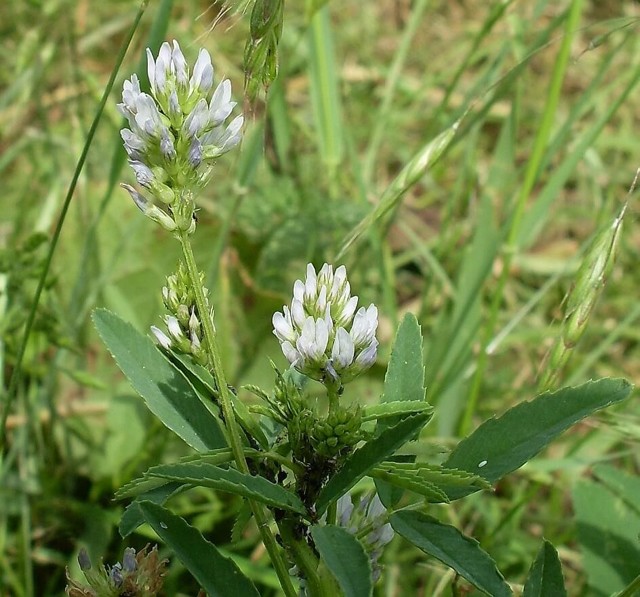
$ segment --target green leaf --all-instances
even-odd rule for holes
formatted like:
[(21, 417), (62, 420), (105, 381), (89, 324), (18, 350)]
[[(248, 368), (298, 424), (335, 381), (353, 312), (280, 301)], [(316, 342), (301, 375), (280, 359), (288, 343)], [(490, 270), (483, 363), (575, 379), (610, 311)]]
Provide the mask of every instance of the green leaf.
[(424, 496), (431, 503), (449, 502), (449, 493), (455, 494), (462, 488), (470, 487), (475, 491), (481, 489), (488, 489), (492, 486), (484, 479), (471, 473), (454, 469), (449, 469), (436, 465), (421, 463), (388, 461), (374, 468), (370, 474), (377, 482), (381, 480), (397, 487), (409, 490)]
[(309, 29), (309, 65), (311, 96), (311, 100), (322, 162), (327, 166), (330, 175), (334, 173), (343, 160), (344, 148), (344, 125), (342, 121), (339, 85), (339, 74), (335, 62), (335, 52), (332, 37), (332, 25), (328, 8), (324, 7), (316, 13), (311, 21)]
[(601, 464), (593, 467), (593, 475), (614, 495), (616, 500), (620, 500), (620, 507), (625, 507), (631, 510), (638, 516), (640, 516), (640, 504), (637, 497), (640, 496), (640, 478), (637, 476), (633, 476), (621, 470), (607, 465)]
[(166, 481), (157, 478), (153, 478), (145, 476), (145, 477), (135, 479), (129, 482), (117, 490), (114, 497), (117, 499), (122, 499), (132, 497), (136, 497), (142, 495), (143, 493), (152, 491), (166, 484)]
[(434, 484), (429, 481), (419, 478), (404, 471), (393, 471), (376, 467), (369, 473), (377, 483), (381, 481), (399, 489), (412, 491), (412, 492), (422, 496), (430, 503), (450, 503), (447, 495)]
[(144, 516), (139, 506), (140, 501), (148, 501), (162, 505), (171, 497), (182, 490), (182, 484), (173, 482), (169, 482), (150, 490), (137, 497), (134, 501), (127, 506), (121, 518), (119, 525), (119, 529), (120, 535), (124, 538), (145, 522)]
[(422, 348), (422, 337), (420, 327), (416, 318), (413, 314), (407, 313), (399, 326), (393, 346), (389, 364), (385, 377), (383, 397), (380, 402), (425, 401), (425, 396), (423, 355)]
[(362, 420), (364, 421), (392, 419), (395, 422), (412, 414), (427, 413), (433, 412), (433, 406), (425, 402), (419, 403), (413, 401), (411, 402), (390, 402), (381, 404), (364, 406), (362, 413)]
[(430, 414), (424, 413), (408, 417), (395, 425), (387, 429), (366, 443), (347, 458), (341, 469), (332, 477), (321, 491), (316, 502), (316, 509), (318, 516), (322, 515), (330, 503), (342, 495), (352, 487), (376, 465), (391, 455), (406, 442), (417, 434), (429, 420)]
[(119, 366), (134, 388), (142, 397), (150, 411), (161, 420), (163, 424), (173, 431), (194, 449), (201, 452), (227, 446), (226, 441), (217, 420), (200, 400), (193, 388), (179, 371), (166, 359), (149, 338), (139, 333), (130, 325), (114, 314), (104, 309), (98, 309), (93, 312), (93, 320), (100, 336)]
[(222, 556), (216, 547), (206, 540), (199, 531), (188, 524), (185, 520), (166, 509), (149, 501), (140, 502), (139, 506), (146, 520), (160, 537), (172, 550), (210, 597), (236, 597), (240, 595), (248, 597), (259, 597), (259, 593), (253, 583), (243, 575), (237, 566), (230, 558)]
[(273, 507), (298, 513), (304, 516), (307, 512), (305, 506), (297, 496), (280, 485), (273, 483), (262, 477), (242, 473), (232, 468), (223, 468), (205, 463), (185, 463), (156, 466), (149, 470), (147, 474), (154, 477), (160, 477), (196, 486), (209, 487), (259, 501)]
[(563, 579), (561, 564), (557, 552), (551, 543), (545, 540), (530, 571), (524, 587), (523, 597), (544, 597), (548, 596), (561, 597), (566, 596), (566, 592)]
[(330, 525), (324, 526), (312, 526), (311, 532), (315, 545), (323, 561), (334, 576), (343, 592), (345, 597), (369, 597), (373, 590), (370, 560), (361, 543), (344, 528)]
[(574, 487), (572, 493), (578, 539), (586, 573), (594, 595), (609, 595), (622, 590), (637, 576), (640, 559), (640, 547), (638, 543), (638, 534), (640, 527), (640, 515), (637, 504), (638, 500), (637, 494), (633, 493), (627, 494), (627, 488), (632, 490), (637, 481), (631, 475), (621, 474), (626, 480), (611, 487), (612, 468), (600, 466), (596, 470), (602, 475), (605, 468), (611, 469), (603, 474), (607, 477), (606, 485), (590, 480), (581, 480)]
[[(423, 352), (421, 330), (415, 315), (408, 313), (403, 319), (396, 334), (387, 371), (385, 377), (383, 393), (380, 404), (368, 409), (365, 416), (374, 413), (379, 413), (376, 429), (380, 431), (400, 421), (399, 412), (394, 415), (389, 412), (420, 407), (432, 409), (425, 399)], [(375, 481), (378, 494), (383, 504), (388, 508), (392, 508), (401, 498), (404, 492), (402, 487), (395, 483), (386, 486), (383, 478), (379, 477)], [(438, 492), (424, 493), (417, 491), (422, 496), (435, 498)], [(423, 486), (426, 491), (429, 484)], [(406, 485), (404, 489), (410, 489)]]
[[(217, 400), (219, 393), (216, 388), (215, 380), (209, 371), (196, 363), (190, 357), (171, 352), (171, 361), (178, 367), (201, 397), (204, 401)], [(250, 436), (258, 442), (263, 449), (268, 450), (269, 446), (268, 441), (263, 431), (258, 423), (241, 400), (237, 396), (234, 389), (230, 393), (232, 404), (238, 420), (243, 430)]]
[(512, 595), (512, 591), (498, 570), (493, 560), (480, 546), (476, 540), (464, 535), (454, 527), (442, 523), (436, 519), (416, 511), (400, 511), (391, 515), (390, 522), (395, 531), (414, 545), (426, 553), (435, 557), (454, 570), (472, 584), (492, 597), (508, 597)]
[[(632, 387), (625, 379), (602, 379), (588, 382), (580, 386), (563, 388), (552, 393), (547, 392), (529, 401), (517, 405), (498, 418), (489, 419), (458, 445), (444, 464), (448, 468), (462, 469), (480, 475), (492, 483), (520, 467), (569, 427), (594, 412), (622, 400), (628, 396)], [(456, 497), (462, 497), (472, 491), (464, 490)]]

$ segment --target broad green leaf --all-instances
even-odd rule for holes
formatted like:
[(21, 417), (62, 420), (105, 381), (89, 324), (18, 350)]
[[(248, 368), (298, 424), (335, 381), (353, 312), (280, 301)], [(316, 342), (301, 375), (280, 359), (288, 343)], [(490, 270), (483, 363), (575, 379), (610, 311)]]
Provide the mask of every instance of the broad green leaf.
[(149, 338), (139, 333), (130, 325), (111, 312), (99, 308), (93, 312), (94, 323), (100, 336), (117, 363), (136, 391), (141, 395), (147, 406), (167, 427), (173, 431), (189, 445), (200, 452), (223, 447), (227, 444), (217, 420), (200, 400), (193, 388), (181, 373), (166, 359)]
[(361, 543), (344, 528), (330, 525), (324, 526), (312, 526), (311, 532), (315, 545), (323, 561), (336, 579), (345, 597), (369, 597), (372, 593), (372, 580), (370, 560)]
[(512, 591), (498, 570), (494, 561), (480, 546), (476, 540), (464, 535), (457, 528), (442, 523), (436, 519), (416, 511), (400, 511), (391, 515), (390, 522), (394, 530), (411, 543), (426, 553), (437, 558), (479, 589), (494, 597), (508, 597), (512, 595)]
[(160, 477), (191, 485), (209, 487), (259, 501), (273, 507), (306, 515), (306, 509), (303, 503), (297, 496), (286, 489), (262, 477), (242, 473), (232, 468), (223, 468), (205, 463), (185, 463), (156, 466), (149, 470), (147, 474), (156, 477)]
[(405, 443), (419, 432), (429, 420), (430, 416), (428, 413), (408, 417), (399, 423), (386, 429), (354, 452), (345, 462), (340, 470), (332, 477), (321, 491), (316, 504), (316, 511), (320, 517), (330, 503), (345, 493), (367, 474), (371, 468), (390, 456)]
[[(444, 464), (447, 468), (462, 469), (479, 475), (493, 483), (508, 473), (517, 469), (543, 449), (549, 443), (572, 425), (596, 411), (622, 400), (628, 396), (632, 387), (625, 379), (602, 379), (574, 387), (567, 387), (551, 393), (547, 392), (529, 401), (517, 405), (498, 418), (489, 419), (456, 447)], [(466, 490), (457, 495), (461, 497), (471, 492)]]
[(174, 482), (168, 482), (160, 486), (150, 490), (142, 494), (126, 507), (119, 524), (119, 529), (120, 535), (124, 538), (134, 531), (137, 527), (144, 523), (145, 519), (141, 509), (139, 507), (140, 501), (148, 501), (162, 505), (171, 497), (182, 490), (182, 484)]
[(557, 552), (551, 543), (545, 540), (530, 571), (524, 587), (523, 597), (545, 597), (549, 596), (560, 597), (566, 596), (566, 592), (563, 579), (561, 564)]
[[(608, 486), (589, 480), (581, 480), (574, 486), (572, 493), (578, 539), (586, 573), (593, 594), (599, 596), (610, 595), (623, 589), (638, 575), (640, 559), (640, 546), (638, 542), (638, 535), (640, 528), (640, 515), (637, 510), (637, 494), (633, 495), (620, 494), (618, 487), (612, 491)], [(626, 481), (636, 481), (629, 474)], [(603, 467), (598, 467), (602, 473)], [(633, 482), (626, 486), (631, 487)]]
[(399, 326), (393, 346), (389, 364), (385, 377), (383, 396), (380, 402), (425, 401), (424, 372), (422, 345), (422, 337), (420, 327), (416, 318), (413, 314), (407, 313)]
[(216, 547), (206, 540), (199, 531), (188, 524), (185, 520), (166, 509), (149, 501), (140, 502), (139, 506), (146, 520), (160, 537), (172, 550), (210, 597), (249, 597), (253, 596), (259, 597), (259, 593), (251, 581), (244, 576), (236, 565), (230, 558), (222, 556)]

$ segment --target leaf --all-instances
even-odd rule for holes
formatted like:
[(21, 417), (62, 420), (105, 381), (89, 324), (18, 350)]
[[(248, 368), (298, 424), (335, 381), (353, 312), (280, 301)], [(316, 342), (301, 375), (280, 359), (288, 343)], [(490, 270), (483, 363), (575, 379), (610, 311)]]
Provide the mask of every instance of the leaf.
[(117, 490), (114, 497), (117, 499), (122, 499), (132, 497), (136, 497), (146, 492), (152, 491), (166, 484), (166, 481), (156, 478), (144, 476), (144, 477), (135, 479), (129, 482)]
[(430, 414), (425, 413), (408, 417), (395, 425), (386, 429), (381, 433), (366, 443), (347, 458), (341, 469), (332, 477), (321, 491), (316, 502), (316, 509), (318, 516), (322, 515), (331, 502), (345, 493), (367, 474), (371, 468), (394, 453), (399, 448), (423, 428), (430, 418)]
[[(202, 400), (218, 400), (219, 395), (214, 378), (208, 370), (196, 363), (190, 357), (171, 352), (171, 360), (181, 371), (194, 388), (199, 394)], [(234, 410), (239, 423), (244, 431), (250, 436), (258, 442), (263, 449), (268, 450), (269, 445), (265, 435), (259, 424), (236, 394), (235, 390), (231, 389), (230, 394)]]
[(430, 503), (450, 503), (447, 495), (434, 484), (428, 481), (402, 471), (392, 471), (376, 467), (370, 473), (376, 482), (382, 481), (402, 490), (408, 490), (422, 496)]
[(367, 597), (372, 594), (373, 586), (370, 560), (362, 544), (344, 528), (332, 525), (312, 526), (311, 532), (315, 545), (323, 561), (334, 576), (343, 592), (345, 597)]
[[(500, 417), (489, 419), (456, 447), (444, 464), (447, 468), (456, 468), (479, 474), (492, 483), (520, 467), (569, 427), (594, 412), (622, 400), (628, 396), (632, 387), (625, 379), (602, 379), (588, 382), (580, 386), (563, 388), (552, 393), (547, 392), (531, 400), (517, 405)], [(472, 491), (464, 490), (457, 497), (468, 495)]]
[(464, 535), (454, 527), (442, 523), (436, 519), (416, 511), (400, 511), (391, 515), (390, 522), (395, 531), (414, 545), (426, 553), (435, 557), (454, 570), (479, 589), (494, 597), (508, 597), (512, 595), (512, 591), (498, 570), (493, 560), (480, 546), (476, 540)]
[[(379, 412), (384, 416), (379, 416), (376, 427), (379, 432), (385, 429), (401, 420), (398, 414), (389, 416), (385, 409), (395, 411), (408, 408), (423, 407), (427, 409), (433, 409), (425, 400), (426, 391), (424, 385), (425, 374), (423, 360), (422, 337), (420, 327), (417, 320), (413, 314), (407, 313), (403, 319), (396, 334), (387, 371), (385, 375), (383, 394), (380, 404), (368, 409), (366, 414)], [(383, 504), (388, 508), (392, 508), (401, 498), (404, 492), (397, 484), (385, 485), (385, 481), (378, 477), (375, 481), (378, 494)], [(426, 497), (425, 493), (417, 492)]]
[(230, 558), (222, 556), (216, 547), (205, 539), (199, 531), (188, 524), (185, 520), (166, 509), (149, 501), (145, 501), (138, 504), (146, 520), (160, 537), (173, 551), (210, 597), (236, 597), (240, 595), (248, 597), (259, 597), (259, 593), (251, 581), (243, 575), (237, 566)]
[[(638, 534), (640, 527), (640, 514), (637, 506), (638, 498), (636, 494), (609, 487), (609, 471), (606, 485), (590, 480), (580, 480), (573, 489), (572, 494), (578, 539), (587, 577), (594, 595), (610, 595), (624, 589), (638, 574), (638, 562), (640, 562), (640, 547), (638, 543)], [(626, 487), (632, 488), (636, 480), (630, 475), (621, 474), (627, 478)], [(598, 466), (601, 475), (604, 468), (612, 468)]]
[(370, 474), (376, 481), (381, 480), (388, 482), (392, 485), (406, 489), (422, 495), (431, 503), (449, 502), (449, 493), (456, 494), (460, 488), (470, 487), (475, 490), (492, 488), (490, 484), (483, 478), (468, 472), (455, 469), (449, 469), (436, 465), (407, 462), (402, 463), (390, 461), (375, 467)]
[(420, 327), (416, 318), (413, 314), (407, 313), (399, 326), (393, 346), (389, 364), (385, 377), (382, 403), (409, 401), (425, 401), (425, 396), (423, 355), (422, 348), (422, 337)]
[(402, 418), (413, 414), (426, 413), (430, 413), (434, 411), (433, 406), (425, 402), (419, 403), (413, 401), (411, 402), (390, 402), (374, 405), (365, 405), (362, 411), (362, 421), (393, 419), (395, 423)]
[(621, 470), (604, 464), (593, 466), (593, 475), (621, 502), (619, 507), (626, 507), (633, 511), (635, 515), (640, 516), (640, 504), (637, 497), (640, 496), (640, 478), (628, 474)]
[(170, 364), (149, 338), (139, 333), (129, 324), (105, 309), (98, 309), (93, 312), (93, 321), (100, 336), (122, 371), (129, 380), (133, 387), (142, 397), (150, 411), (189, 445), (200, 452), (228, 446), (217, 420), (200, 400), (193, 388), (179, 371)]
[(561, 565), (557, 552), (551, 543), (545, 540), (530, 571), (524, 587), (523, 597), (544, 597), (552, 595), (555, 597), (562, 597), (567, 595), (565, 588)]
[(327, 7), (323, 7), (316, 13), (311, 21), (308, 31), (309, 35), (309, 68), (311, 99), (320, 154), (323, 162), (328, 168), (329, 174), (333, 174), (343, 159), (344, 151), (344, 125), (342, 120), (339, 85), (339, 74), (335, 62), (335, 52), (332, 36), (330, 13)]
[(120, 534), (123, 538), (129, 535), (138, 527), (145, 522), (144, 516), (139, 506), (140, 501), (148, 501), (162, 505), (171, 497), (182, 490), (182, 484), (173, 482), (169, 482), (143, 493), (127, 506), (122, 516), (118, 527)]
[(223, 468), (205, 463), (185, 463), (156, 466), (149, 470), (147, 474), (154, 477), (160, 477), (196, 486), (209, 487), (259, 501), (273, 507), (298, 513), (304, 516), (307, 512), (305, 506), (297, 496), (280, 485), (271, 482), (263, 477), (242, 473), (232, 468)]

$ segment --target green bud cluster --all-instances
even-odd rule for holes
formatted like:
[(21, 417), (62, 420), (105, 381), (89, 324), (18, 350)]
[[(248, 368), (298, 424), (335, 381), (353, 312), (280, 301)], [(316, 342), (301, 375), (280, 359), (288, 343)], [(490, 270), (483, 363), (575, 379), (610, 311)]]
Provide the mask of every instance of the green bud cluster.
[(324, 459), (329, 459), (348, 454), (364, 437), (361, 429), (362, 421), (362, 413), (359, 404), (351, 407), (345, 406), (339, 406), (324, 418), (318, 418), (308, 408), (302, 411), (290, 422), (288, 429), (294, 457), (297, 451), (303, 460), (309, 460), (308, 455), (304, 453), (310, 449), (315, 460), (319, 456)]
[[(162, 290), (163, 303), (169, 312), (164, 318), (168, 333), (168, 335), (155, 326), (150, 329), (161, 347), (180, 353), (191, 355), (197, 364), (206, 365), (208, 360), (200, 316), (196, 304), (195, 295), (191, 286), (186, 268), (180, 263), (176, 272), (166, 278), (166, 285)], [(200, 272), (200, 285), (204, 280), (204, 274)], [(203, 287), (204, 295), (207, 300), (208, 290)], [(213, 318), (213, 312), (204, 315)]]

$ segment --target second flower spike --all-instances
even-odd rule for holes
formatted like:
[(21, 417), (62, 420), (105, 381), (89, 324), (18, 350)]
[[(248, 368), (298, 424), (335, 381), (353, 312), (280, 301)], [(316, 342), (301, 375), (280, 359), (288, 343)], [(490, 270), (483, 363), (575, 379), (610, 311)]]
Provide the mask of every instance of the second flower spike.
[[(226, 125), (236, 103), (231, 100), (231, 84), (229, 80), (222, 80), (213, 92), (214, 72), (209, 53), (202, 48), (191, 73), (178, 42), (174, 41), (172, 47), (168, 42), (163, 43), (156, 58), (147, 48), (148, 72), (151, 94), (141, 91), (139, 79), (135, 74), (123, 84), (122, 101), (117, 107), (128, 121), (129, 127), (121, 130), (123, 142), (138, 183), (144, 188), (153, 201), (125, 186), (144, 213), (170, 230), (178, 230), (191, 233), (194, 228), (195, 196), (209, 180), (214, 160), (236, 146), (241, 138), (243, 117), (239, 116)], [(151, 210), (154, 202), (168, 207), (167, 218), (173, 220), (173, 225)]]
[(276, 312), (273, 317), (274, 333), (280, 342), (285, 357), (298, 371), (312, 378), (332, 384), (348, 382), (373, 365), (376, 359), (378, 342), (375, 336), (378, 324), (377, 309), (375, 305), (357, 310), (358, 296), (351, 296), (345, 266), (339, 266), (334, 273), (332, 265), (325, 264), (317, 274), (313, 264), (308, 264), (306, 279), (295, 281), (291, 306), (283, 306), (283, 312)]

